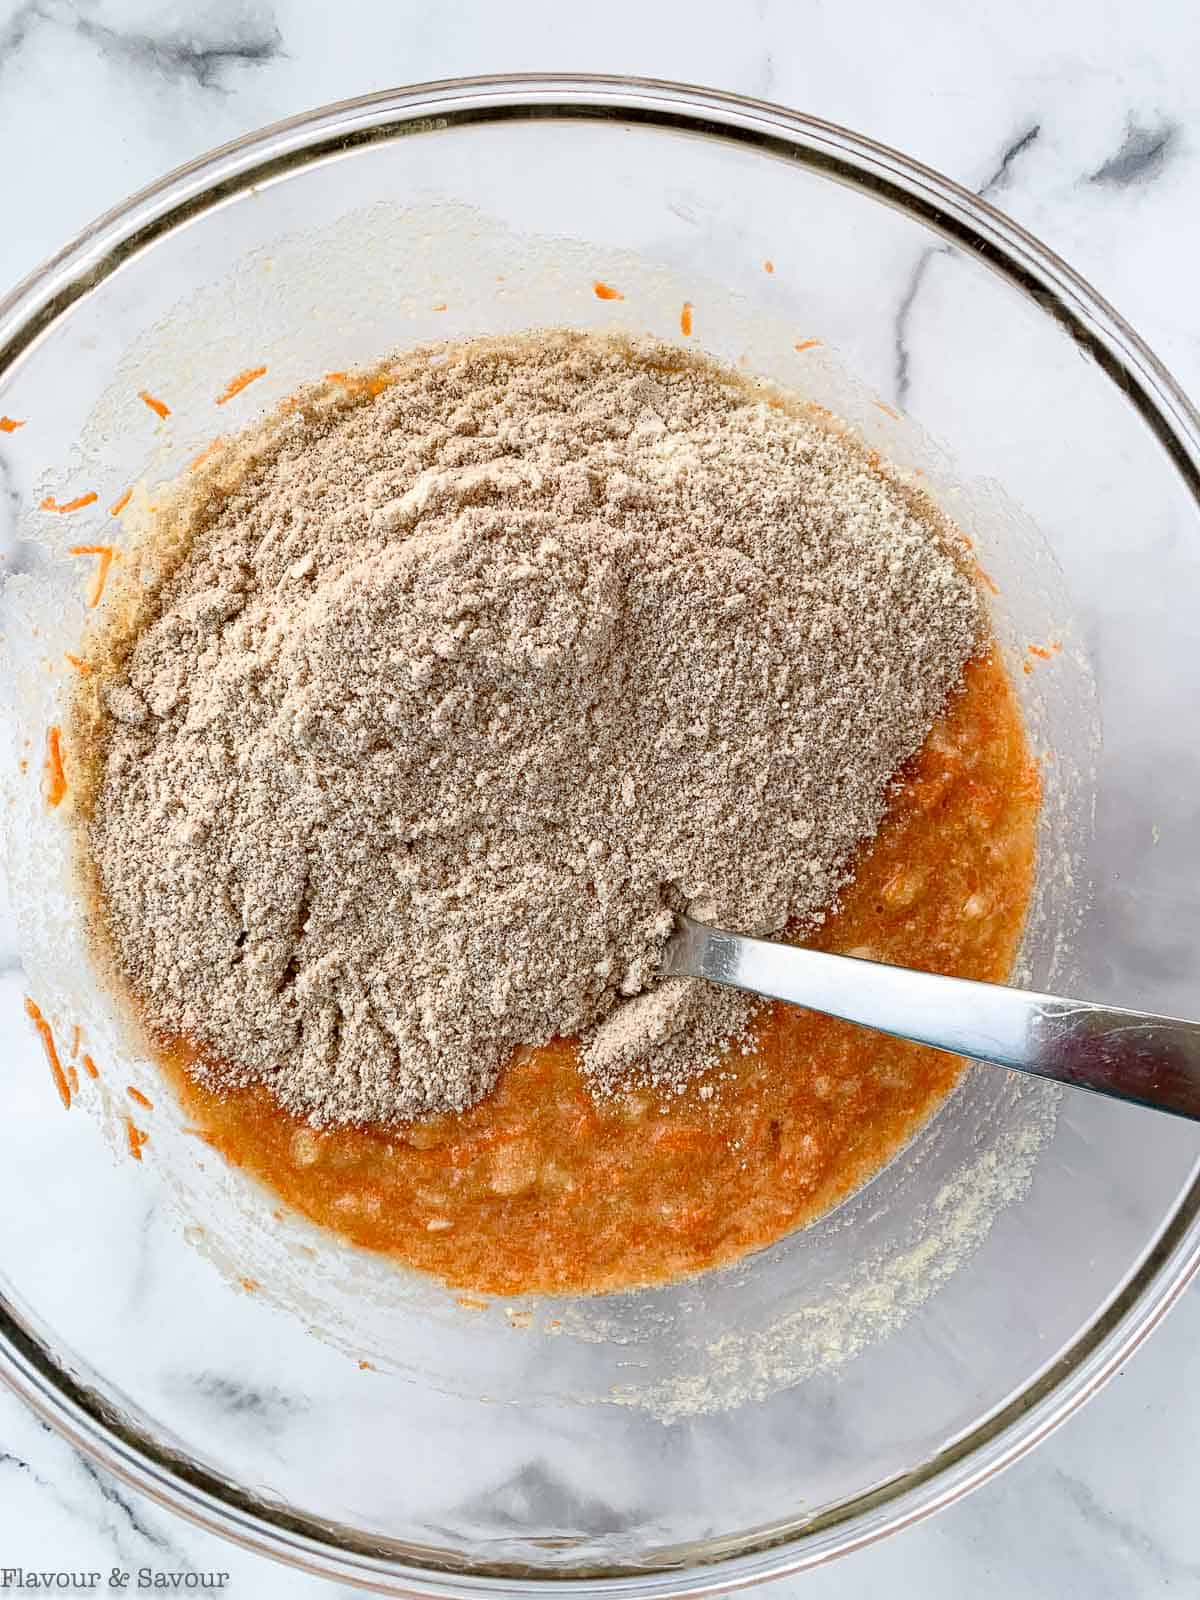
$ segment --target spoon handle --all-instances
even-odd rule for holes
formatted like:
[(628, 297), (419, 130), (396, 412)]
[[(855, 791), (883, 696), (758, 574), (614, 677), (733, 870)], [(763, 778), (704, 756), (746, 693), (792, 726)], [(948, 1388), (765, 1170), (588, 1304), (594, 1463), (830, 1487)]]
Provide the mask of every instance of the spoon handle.
[(729, 933), (681, 916), (663, 957), (662, 975), (699, 977), (799, 1005), (945, 1051), (1037, 1075), (1200, 1121), (1200, 1023), (944, 976)]

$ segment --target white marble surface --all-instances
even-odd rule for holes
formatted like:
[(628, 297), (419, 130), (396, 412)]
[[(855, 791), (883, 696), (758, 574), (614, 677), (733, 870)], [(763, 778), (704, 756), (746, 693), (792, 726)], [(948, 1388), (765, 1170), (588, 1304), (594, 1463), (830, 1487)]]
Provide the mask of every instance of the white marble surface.
[[(1200, 242), (1200, 16), (1191, 0), (1150, 0), (1134, 8), (1090, 0), (974, 7), (929, 0), (905, 8), (861, 0), (763, 0), (740, 5), (619, 0), (587, 9), (551, 0), (342, 1), (336, 8), (293, 0), (0, 0), (0, 285), (8, 286), (98, 212), (176, 164), (248, 129), (320, 103), (407, 81), (463, 74), (538, 69), (634, 72), (706, 83), (776, 100), (854, 127), (896, 146), (988, 194), (1057, 249), (1117, 305), (1194, 393), (1200, 391), (1200, 324), (1194, 300)], [(1200, 1421), (1200, 1301), (1194, 1290), (1131, 1365), (1091, 1406), (1024, 1462), (939, 1518), (775, 1592), (843, 1599), (890, 1592), (994, 1600), (1016, 1594), (1127, 1600), (1200, 1592), (1200, 1543), (1191, 1491)], [(229, 1571), (229, 1593), (261, 1597), (332, 1589), (226, 1546), (134, 1497), (83, 1460), (7, 1395), (0, 1395), (0, 1566)]]

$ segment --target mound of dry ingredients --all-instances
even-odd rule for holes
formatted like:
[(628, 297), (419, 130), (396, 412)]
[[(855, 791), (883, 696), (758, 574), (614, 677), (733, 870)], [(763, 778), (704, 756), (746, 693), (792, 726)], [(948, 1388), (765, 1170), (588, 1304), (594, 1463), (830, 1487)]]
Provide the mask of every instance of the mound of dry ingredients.
[(115, 958), (153, 1027), (197, 1041), (217, 1082), (267, 1081), (280, 1103), (318, 1123), (397, 1119), (464, 1107), (484, 1096), (516, 1046), (582, 1032), (585, 1066), (601, 1086), (642, 1078), (675, 1089), (746, 1029), (748, 1000), (686, 981), (649, 988), (676, 907), (755, 934), (816, 921), (884, 813), (890, 779), (922, 741), (983, 635), (982, 601), (931, 516), (823, 424), (726, 372), (660, 344), (557, 333), (423, 350), (386, 370), (389, 382), (312, 390), (205, 474), (166, 519), (182, 549), (101, 692), (106, 715), (88, 836)]

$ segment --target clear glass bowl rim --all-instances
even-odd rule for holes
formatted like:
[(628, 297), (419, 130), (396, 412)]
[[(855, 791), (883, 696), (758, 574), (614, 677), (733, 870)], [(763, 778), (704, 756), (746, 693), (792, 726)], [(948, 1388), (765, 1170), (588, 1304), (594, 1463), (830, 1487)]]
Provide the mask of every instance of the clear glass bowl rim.
[[(506, 120), (608, 120), (727, 141), (800, 164), (897, 207), (986, 263), (1059, 323), (1119, 388), (1154, 433), (1200, 511), (1200, 416), (1172, 376), (1119, 314), (1054, 252), (985, 201), (926, 166), (850, 130), (782, 107), (718, 90), (636, 77), (542, 74), (440, 80), (343, 101), (267, 126), (177, 169), (104, 214), (0, 300), (0, 377), (73, 305), (161, 237), (250, 189), (371, 142)], [(522, 1565), (473, 1566), (415, 1546), (399, 1561), (362, 1536), (271, 1507), (130, 1427), (69, 1373), (0, 1294), (0, 1377), (49, 1424), (123, 1481), (211, 1532), (310, 1573), (389, 1593), (463, 1597), (537, 1590), (562, 1595), (695, 1596), (713, 1594), (812, 1567), (875, 1541), (951, 1503), (1024, 1454), (1099, 1389), (1159, 1321), (1200, 1266), (1200, 1179), (1195, 1179), (1124, 1288), (1087, 1324), (1055, 1364), (961, 1438), (918, 1467), (827, 1512), (663, 1553), (651, 1563), (582, 1570), (564, 1579)]]

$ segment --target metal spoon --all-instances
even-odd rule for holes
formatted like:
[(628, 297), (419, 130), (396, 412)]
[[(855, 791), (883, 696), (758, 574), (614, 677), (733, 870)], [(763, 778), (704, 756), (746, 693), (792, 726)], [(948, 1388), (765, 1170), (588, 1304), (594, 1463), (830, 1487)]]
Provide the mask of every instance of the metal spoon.
[(663, 956), (662, 976), (700, 978), (786, 1001), (938, 1049), (1025, 1072), (1200, 1121), (1200, 1023), (939, 975), (732, 934), (681, 915)]

